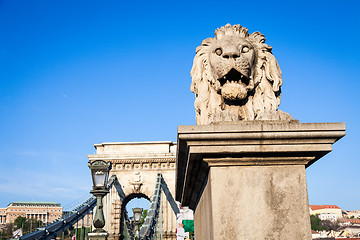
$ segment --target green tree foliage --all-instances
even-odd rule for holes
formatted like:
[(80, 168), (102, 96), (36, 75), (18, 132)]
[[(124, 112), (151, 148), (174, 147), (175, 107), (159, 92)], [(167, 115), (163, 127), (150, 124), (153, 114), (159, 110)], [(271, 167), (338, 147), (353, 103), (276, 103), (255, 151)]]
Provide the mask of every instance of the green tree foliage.
[(90, 228), (87, 228), (83, 226), (82, 227), (76, 228), (73, 230), (73, 234), (71, 235), (75, 235), (78, 240), (84, 239), (88, 239), (87, 234), (92, 231), (91, 230)]
[(310, 216), (311, 224), (311, 229), (315, 231), (321, 231), (326, 230), (328, 229), (324, 226), (321, 226), (320, 221), (321, 223), (321, 219), (317, 216), (319, 215), (312, 215)]
[(18, 229), (24, 227), (25, 222), (26, 224), (27, 218), (25, 217), (20, 216), (16, 218), (14, 222), (14, 224), (17, 230)]
[(148, 210), (144, 210), (142, 213), (141, 222), (139, 226), (140, 228), (142, 226), (148, 213)]
[(23, 234), (26, 234), (32, 232), (38, 228), (43, 226), (43, 222), (35, 219), (30, 219), (20, 216), (18, 216), (15, 220), (14, 222), (15, 228), (16, 229), (22, 228), (23, 230)]
[(311, 229), (316, 231), (320, 231), (327, 230), (325, 231), (332, 230), (337, 230), (339, 227), (338, 223), (328, 220), (322, 220), (317, 216), (319, 215), (312, 215), (310, 216), (311, 224)]
[(337, 222), (335, 222), (328, 220), (324, 220), (320, 221), (320, 226), (328, 228), (325, 230), (336, 230), (340, 227), (339, 226)]

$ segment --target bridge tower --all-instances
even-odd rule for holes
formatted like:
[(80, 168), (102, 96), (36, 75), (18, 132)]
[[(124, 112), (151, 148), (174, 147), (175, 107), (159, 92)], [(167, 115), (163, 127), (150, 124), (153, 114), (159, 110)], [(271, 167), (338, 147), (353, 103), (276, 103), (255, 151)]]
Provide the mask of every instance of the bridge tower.
[[(103, 201), (106, 224), (104, 228), (109, 234), (109, 239), (118, 239), (124, 232), (124, 213), (126, 204), (131, 200), (138, 197), (142, 197), (150, 200), (153, 196), (158, 172), (161, 173), (173, 197), (175, 197), (175, 179), (176, 143), (169, 141), (155, 141), (153, 142), (109, 142), (93, 145), (96, 149), (96, 153), (92, 155), (87, 155), (90, 161), (101, 160), (110, 161), (113, 166), (108, 176), (116, 175), (124, 194), (120, 196), (118, 191), (113, 186), (110, 190), (110, 193), (105, 197)], [(162, 239), (167, 239), (171, 240), (176, 239), (176, 216), (162, 191), (161, 202), (161, 209), (159, 218), (162, 222)]]

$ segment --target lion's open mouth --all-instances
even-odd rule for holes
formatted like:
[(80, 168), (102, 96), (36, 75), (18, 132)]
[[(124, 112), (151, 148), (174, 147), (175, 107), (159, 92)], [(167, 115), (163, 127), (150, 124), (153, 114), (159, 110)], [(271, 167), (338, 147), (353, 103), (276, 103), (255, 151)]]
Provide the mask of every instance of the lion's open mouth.
[(222, 86), (227, 83), (234, 83), (243, 84), (247, 86), (249, 85), (249, 78), (245, 75), (233, 68), (229, 71), (229, 72), (219, 79), (219, 81), (221, 85)]

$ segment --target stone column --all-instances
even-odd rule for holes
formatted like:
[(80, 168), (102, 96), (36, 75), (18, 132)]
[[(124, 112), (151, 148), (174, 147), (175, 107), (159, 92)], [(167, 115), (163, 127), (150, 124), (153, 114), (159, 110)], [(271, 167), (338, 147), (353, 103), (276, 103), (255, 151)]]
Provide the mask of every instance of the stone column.
[(311, 234), (305, 168), (332, 150), (332, 144), (345, 135), (345, 123), (312, 123), (306, 124), (295, 121), (245, 121), (234, 125), (178, 126), (178, 139), (176, 193), (176, 200), (194, 210), (195, 236), (198, 239), (216, 240), (221, 239), (246, 239), (250, 240), (265, 239), (311, 239)]

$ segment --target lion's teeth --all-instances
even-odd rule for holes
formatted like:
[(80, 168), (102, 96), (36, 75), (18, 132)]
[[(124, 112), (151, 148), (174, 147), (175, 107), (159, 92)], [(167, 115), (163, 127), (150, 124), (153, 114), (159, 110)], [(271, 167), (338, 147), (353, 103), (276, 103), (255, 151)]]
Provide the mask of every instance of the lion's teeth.
[(226, 83), (230, 83), (228, 79)]
[(224, 76), (225, 81), (226, 80), (226, 76)]

